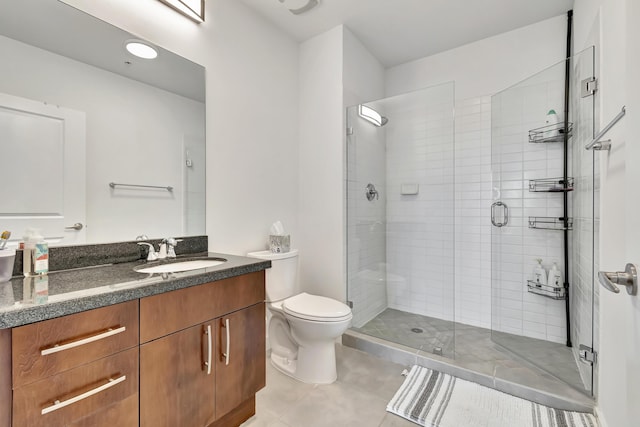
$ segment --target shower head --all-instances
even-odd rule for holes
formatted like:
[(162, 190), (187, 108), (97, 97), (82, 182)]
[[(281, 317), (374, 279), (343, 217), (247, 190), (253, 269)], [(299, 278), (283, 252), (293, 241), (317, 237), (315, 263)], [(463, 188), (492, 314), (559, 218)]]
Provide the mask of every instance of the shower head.
[(365, 120), (373, 124), (378, 127), (382, 127), (388, 123), (388, 118), (385, 117), (372, 108), (362, 104), (358, 105), (358, 115)]

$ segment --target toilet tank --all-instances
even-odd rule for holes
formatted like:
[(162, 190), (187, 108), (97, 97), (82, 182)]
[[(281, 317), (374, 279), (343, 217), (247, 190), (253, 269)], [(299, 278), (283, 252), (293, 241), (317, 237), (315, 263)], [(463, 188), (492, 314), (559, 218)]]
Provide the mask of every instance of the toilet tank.
[(279, 301), (299, 293), (297, 277), (298, 265), (298, 251), (295, 249), (285, 253), (274, 253), (268, 250), (248, 253), (247, 256), (253, 258), (257, 258), (271, 261), (272, 267), (266, 270), (266, 298), (267, 302), (274, 302)]

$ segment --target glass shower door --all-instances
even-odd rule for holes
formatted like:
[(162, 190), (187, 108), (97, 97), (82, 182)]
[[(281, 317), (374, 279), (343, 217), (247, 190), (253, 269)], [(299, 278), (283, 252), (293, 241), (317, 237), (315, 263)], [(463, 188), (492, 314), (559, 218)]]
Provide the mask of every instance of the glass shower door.
[(353, 305), (353, 327), (356, 331), (421, 351), (453, 358), (455, 349), (454, 224), (454, 88), (453, 82), (442, 85), (349, 107), (347, 113), (347, 268), (348, 298)]
[[(565, 73), (566, 62), (562, 61), (497, 94), (492, 97), (492, 170), (493, 186), (492, 225), (492, 340), (549, 374), (584, 392), (592, 391), (592, 366), (579, 361), (578, 349), (580, 344), (593, 348), (593, 299), (594, 231), (594, 158), (583, 147), (593, 137), (594, 115), (594, 96), (581, 97), (581, 81), (594, 76), (594, 49), (588, 49), (570, 58), (570, 116), (566, 127), (564, 117)], [(560, 271), (563, 280), (557, 282), (546, 276), (555, 264)], [(545, 268), (544, 274), (535, 274), (539, 262)], [(564, 136), (568, 130), (569, 136), (565, 153)], [(557, 124), (552, 111), (558, 116)]]

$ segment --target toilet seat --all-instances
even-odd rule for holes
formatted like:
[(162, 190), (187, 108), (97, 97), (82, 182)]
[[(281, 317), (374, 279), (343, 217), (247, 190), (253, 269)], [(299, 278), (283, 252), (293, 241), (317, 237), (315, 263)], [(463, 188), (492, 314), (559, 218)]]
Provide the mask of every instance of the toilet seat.
[(304, 292), (286, 299), (282, 303), (282, 310), (287, 314), (301, 319), (322, 322), (341, 322), (352, 318), (351, 309), (346, 305), (336, 300), (330, 298), (308, 294)]

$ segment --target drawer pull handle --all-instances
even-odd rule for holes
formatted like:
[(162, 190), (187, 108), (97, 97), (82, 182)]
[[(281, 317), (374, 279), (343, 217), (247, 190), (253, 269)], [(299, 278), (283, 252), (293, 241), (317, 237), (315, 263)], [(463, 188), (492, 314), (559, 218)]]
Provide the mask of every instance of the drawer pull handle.
[(207, 367), (207, 375), (211, 375), (212, 365), (212, 334), (211, 325), (207, 325), (207, 329), (206, 329), (205, 333), (207, 336), (207, 345), (208, 343), (207, 352), (207, 362), (205, 362), (205, 366)]
[(126, 380), (126, 375), (124, 375), (116, 379), (110, 378), (107, 383), (74, 397), (67, 400), (62, 401), (56, 400), (53, 405), (48, 407), (41, 410), (41, 414), (44, 415), (60, 409), (67, 406), (87, 398), (91, 396), (106, 390)]
[(41, 355), (43, 356), (55, 353), (73, 348), (80, 346), (103, 339), (126, 331), (126, 327), (123, 326), (116, 329), (111, 328), (104, 332), (99, 334), (65, 344), (61, 345), (57, 344), (53, 347), (41, 350)]
[(230, 361), (230, 320), (225, 318), (225, 322), (223, 326), (225, 328), (226, 332), (226, 352), (222, 354), (225, 359), (225, 365), (229, 365)]

